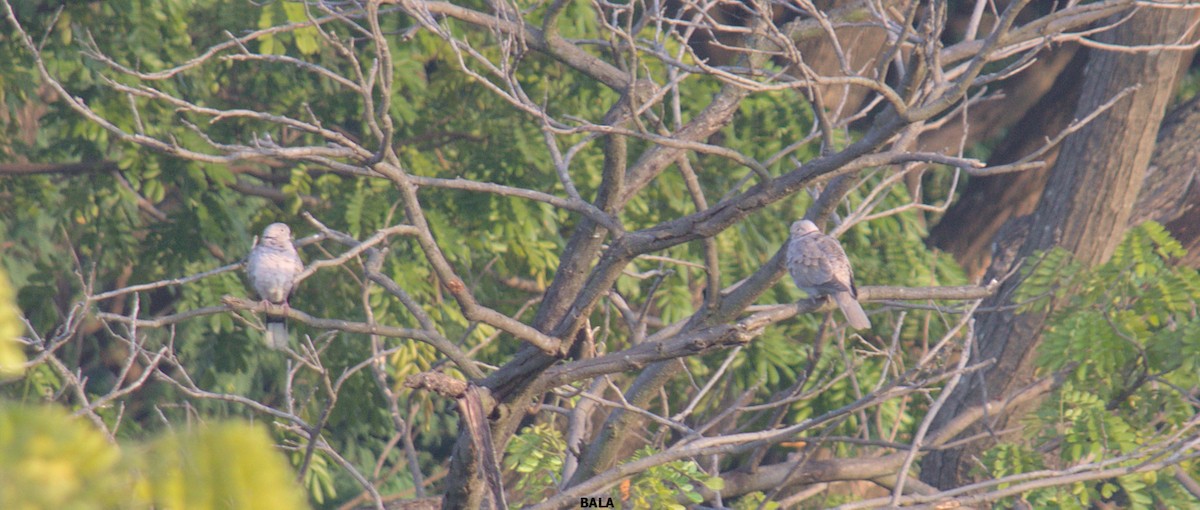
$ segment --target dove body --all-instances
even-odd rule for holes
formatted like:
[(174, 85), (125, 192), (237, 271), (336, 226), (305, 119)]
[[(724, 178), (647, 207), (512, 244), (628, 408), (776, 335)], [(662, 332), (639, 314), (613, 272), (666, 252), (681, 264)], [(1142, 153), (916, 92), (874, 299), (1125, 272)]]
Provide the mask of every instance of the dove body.
[(857, 300), (857, 292), (853, 278), (853, 272), (846, 254), (838, 241), (832, 237), (821, 233), (814, 223), (808, 220), (799, 220), (792, 224), (790, 231), (791, 235), (787, 252), (787, 267), (797, 287), (803, 290), (813, 298), (828, 296), (832, 297), (846, 318), (849, 325), (856, 329), (868, 329), (872, 325)]
[[(252, 286), (261, 299), (273, 304), (287, 305), (287, 300), (293, 290), (295, 277), (303, 270), (303, 264), (293, 244), (290, 228), (283, 223), (274, 223), (265, 228), (261, 237), (250, 253), (247, 259), (247, 273)], [(265, 338), (269, 347), (279, 350), (285, 348), (288, 343), (288, 335), (284, 317), (267, 313)]]

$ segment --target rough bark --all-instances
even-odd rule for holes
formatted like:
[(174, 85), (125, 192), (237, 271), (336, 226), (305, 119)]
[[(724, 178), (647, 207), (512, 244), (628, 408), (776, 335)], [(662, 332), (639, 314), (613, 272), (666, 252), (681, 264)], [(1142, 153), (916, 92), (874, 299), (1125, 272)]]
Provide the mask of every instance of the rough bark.
[[(1200, 166), (1200, 96), (1171, 108), (1162, 123), (1143, 187), (1130, 222), (1130, 226), (1152, 219), (1164, 224), (1174, 237), (1182, 242), (1190, 253), (1176, 263), (1187, 267), (1200, 268), (1200, 193), (1195, 184)], [(1006, 221), (1032, 213), (1046, 184), (1048, 169), (970, 179), (960, 197), (930, 230), (929, 244), (952, 254), (973, 280), (977, 280), (991, 264), (992, 246), (1001, 242), (998, 233)], [(1013, 161), (1027, 155), (1070, 123), (1070, 110), (1063, 105), (1073, 104), (1078, 96), (1079, 73), (1083, 67), (1081, 62), (1073, 73), (1069, 67), (1055, 85), (1009, 132), (993, 153), (991, 163), (1000, 164)], [(1059, 152), (1054, 149), (1043, 158), (1051, 167)], [(1193, 52), (1187, 52), (1183, 65), (1190, 63)], [(972, 115), (973, 128), (979, 117)], [(1087, 57), (1080, 56), (1075, 60), (1084, 61)]]
[[(1003, 224), (1011, 219), (1033, 213), (1059, 151), (1054, 150), (1044, 156), (1047, 168), (1022, 172), (972, 178), (958, 199), (930, 231), (928, 243), (953, 255), (972, 280), (977, 280), (989, 266), (992, 241)], [(1042, 89), (1040, 99), (1024, 111), (1025, 115), (1013, 124), (1001, 127), (1010, 129), (992, 154), (991, 164), (1013, 163), (1042, 146), (1047, 138), (1055, 135), (1070, 124), (1073, 108), (1079, 97), (1079, 85), (1086, 55), (1074, 51), (1075, 58), (1056, 77), (1053, 87)], [(970, 118), (973, 135), (980, 120), (973, 112)], [(1038, 87), (1041, 82), (1015, 84), (1014, 88)], [(923, 138), (920, 145), (931, 148), (939, 136), (927, 141)], [(981, 141), (987, 138), (976, 135), (968, 141)], [(999, 104), (1008, 109), (1009, 100)], [(997, 121), (1005, 118), (994, 116)], [(1020, 109), (1019, 103), (1013, 110)]]
[[(1034, 215), (1028, 238), (1019, 252), (1022, 258), (1057, 245), (1070, 251), (1084, 264), (1093, 265), (1108, 259), (1127, 226), (1153, 151), (1155, 137), (1174, 88), (1182, 54), (1176, 51), (1109, 52), (1093, 51), (1084, 72), (1084, 84), (1075, 117), (1083, 117), (1140, 79), (1140, 88), (1116, 104), (1114, 108), (1071, 136), (1065, 142)], [(1017, 314), (1008, 309), (983, 316), (977, 330), (980, 337), (978, 360), (995, 359), (994, 367), (964, 382), (952, 394), (934, 423), (935, 429), (975, 403), (1006, 394), (1029, 383), (1033, 374), (1033, 352), (1039, 343), (1046, 315), (1042, 313)], [(1143, 9), (1115, 29), (1097, 37), (1103, 42), (1128, 46), (1171, 43), (1185, 31), (1196, 15), (1188, 11)], [(988, 447), (984, 442), (976, 442), (963, 447), (931, 454), (922, 464), (922, 481), (944, 488), (959, 486), (968, 480), (973, 457)], [(1021, 279), (1012, 277), (984, 307), (1006, 307)], [(1000, 430), (1017, 423), (1023, 411), (1017, 410), (992, 419), (991, 430)]]
[(1182, 243), (1188, 253), (1176, 263), (1193, 268), (1200, 268), (1200, 182), (1200, 121), (1200, 95), (1172, 109), (1163, 121), (1154, 153), (1145, 178), (1145, 182), (1134, 209), (1129, 225), (1135, 225), (1147, 220), (1154, 220), (1164, 224), (1169, 232)]
[(1074, 43), (1044, 50), (1028, 69), (996, 85), (1002, 98), (975, 105), (968, 110), (967, 126), (958, 118), (936, 130), (923, 134), (918, 143), (922, 151), (955, 151), (962, 142), (966, 127), (966, 147), (993, 139), (1007, 130), (1008, 134), (992, 154), (991, 164), (1015, 161), (1030, 151), (1018, 151), (1024, 147), (1036, 147), (1044, 143), (1044, 136), (1055, 134), (1054, 125), (1042, 123), (1060, 116), (1069, 117), (1078, 96), (1078, 79), (1087, 55)]

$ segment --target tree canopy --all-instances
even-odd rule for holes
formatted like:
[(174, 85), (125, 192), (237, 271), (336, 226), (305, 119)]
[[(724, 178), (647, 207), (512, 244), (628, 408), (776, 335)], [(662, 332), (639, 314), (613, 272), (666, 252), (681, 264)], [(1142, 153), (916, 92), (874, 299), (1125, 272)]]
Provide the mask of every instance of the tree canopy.
[[(1196, 412), (1200, 369), (1187, 353), (1200, 352), (1200, 277), (1190, 260), (1183, 198), (1153, 202), (1153, 183), (1192, 178), (1156, 151), (1197, 142), (1157, 126), (1192, 107), (1196, 6), (1174, 2), (807, 2), (283, 1), (38, 2), (3, 0), (0, 82), (0, 264), (11, 283), (0, 290), (0, 505), (65, 508), (229, 507), (404, 508), (577, 508), (584, 497), (628, 507), (874, 508), (942, 504), (1085, 508), (1104, 503), (1133, 508), (1186, 506), (1200, 497)], [(845, 246), (872, 328), (855, 332), (829, 300), (812, 299), (784, 277), (789, 224), (809, 218)], [(243, 259), (266, 224), (288, 223), (306, 267), (286, 308), (260, 302), (243, 277)], [(993, 238), (950, 207), (964, 194), (989, 198), (1012, 220)], [(261, 331), (267, 311), (287, 315), (292, 341), (285, 351), (268, 350)], [(1020, 201), (985, 183), (1018, 175), (1039, 179), (1036, 199)], [(931, 227), (959, 235), (958, 247), (994, 243), (985, 261), (974, 248), (947, 253), (931, 246)], [(1039, 101), (1064, 103), (1064, 120), (1027, 128)]]

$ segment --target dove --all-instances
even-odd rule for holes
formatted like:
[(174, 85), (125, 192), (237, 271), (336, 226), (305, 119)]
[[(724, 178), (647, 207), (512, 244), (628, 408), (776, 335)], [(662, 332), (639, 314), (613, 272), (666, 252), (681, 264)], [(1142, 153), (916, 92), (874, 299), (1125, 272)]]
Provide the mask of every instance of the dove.
[(787, 267), (797, 287), (809, 294), (813, 299), (825, 296), (831, 296), (841, 310), (850, 326), (856, 329), (867, 329), (871, 327), (871, 323), (857, 299), (857, 292), (853, 279), (853, 271), (844, 250), (836, 239), (820, 232), (812, 221), (804, 219), (794, 222), (790, 228), (791, 235), (786, 253)]
[[(267, 226), (247, 257), (246, 271), (251, 285), (260, 298), (267, 302), (287, 307), (288, 298), (293, 291), (294, 279), (303, 270), (303, 264), (292, 242), (292, 235), (289, 227), (282, 223), (274, 223)], [(283, 350), (288, 344), (288, 334), (284, 317), (267, 313), (265, 339), (268, 346), (276, 350)]]

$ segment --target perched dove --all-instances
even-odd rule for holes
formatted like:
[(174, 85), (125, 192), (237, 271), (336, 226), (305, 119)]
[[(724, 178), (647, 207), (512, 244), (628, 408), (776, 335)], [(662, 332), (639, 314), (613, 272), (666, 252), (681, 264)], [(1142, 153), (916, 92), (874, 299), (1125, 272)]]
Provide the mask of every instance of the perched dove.
[[(251, 285), (261, 298), (269, 303), (287, 305), (287, 300), (293, 289), (294, 279), (303, 270), (303, 265), (292, 242), (292, 235), (288, 226), (282, 223), (273, 223), (265, 228), (261, 237), (248, 255), (246, 269)], [(273, 349), (280, 350), (288, 346), (288, 334), (284, 317), (267, 313), (265, 338), (267, 345)]]
[(853, 279), (853, 271), (843, 249), (836, 239), (821, 233), (813, 222), (808, 220), (800, 220), (793, 223), (790, 228), (791, 236), (787, 251), (787, 267), (796, 285), (814, 298), (831, 295), (846, 318), (850, 326), (856, 329), (866, 329), (871, 327), (870, 321), (856, 298), (857, 292)]

